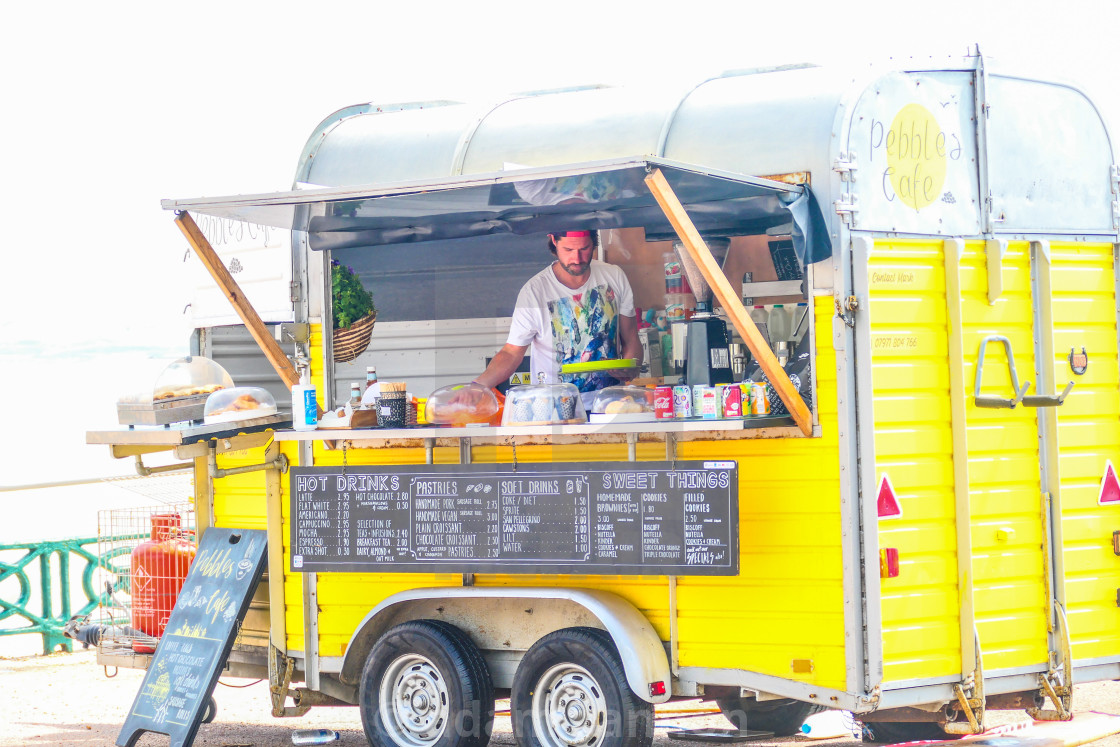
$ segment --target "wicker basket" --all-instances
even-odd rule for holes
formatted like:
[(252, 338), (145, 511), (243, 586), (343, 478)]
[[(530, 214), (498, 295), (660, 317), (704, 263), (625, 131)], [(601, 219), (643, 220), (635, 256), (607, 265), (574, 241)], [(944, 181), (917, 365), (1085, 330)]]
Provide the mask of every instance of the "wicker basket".
[(333, 358), (335, 362), (343, 363), (352, 361), (365, 351), (368, 346), (376, 317), (376, 312), (361, 318), (348, 327), (333, 330)]

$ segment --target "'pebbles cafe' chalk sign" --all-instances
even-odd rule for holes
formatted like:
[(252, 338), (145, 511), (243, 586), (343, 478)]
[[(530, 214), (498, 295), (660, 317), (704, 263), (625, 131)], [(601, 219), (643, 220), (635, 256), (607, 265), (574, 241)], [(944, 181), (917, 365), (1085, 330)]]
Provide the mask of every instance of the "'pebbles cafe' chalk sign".
[(233, 645), (239, 622), (245, 615), (264, 569), (266, 554), (266, 531), (210, 527), (204, 535), (169, 620), (116, 744), (122, 747), (130, 747), (147, 731), (168, 734), (172, 747), (192, 744), (206, 704), (221, 673), (223, 664)]
[(864, 230), (970, 235), (980, 232), (975, 132), (973, 122), (974, 103), (971, 72), (937, 72), (933, 73), (885, 76), (859, 100), (853, 112), (847, 150), (855, 158), (856, 178), (850, 185), (857, 198), (852, 227)]

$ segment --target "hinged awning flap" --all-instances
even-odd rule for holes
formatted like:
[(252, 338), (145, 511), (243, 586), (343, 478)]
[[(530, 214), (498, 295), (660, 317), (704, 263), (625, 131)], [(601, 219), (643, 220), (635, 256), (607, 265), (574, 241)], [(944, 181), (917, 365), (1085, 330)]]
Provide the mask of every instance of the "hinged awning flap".
[(284, 228), (307, 230), (310, 248), (317, 250), (389, 245), (506, 233), (529, 234), (563, 230), (645, 227), (648, 240), (675, 238), (675, 233), (643, 181), (649, 170), (659, 167), (702, 234), (713, 236), (756, 234), (787, 225), (802, 263), (812, 263), (831, 256), (831, 246), (822, 216), (809, 188), (644, 157), (554, 167), (524, 169), (417, 182), (319, 189), (230, 197), (163, 201), (164, 208)]

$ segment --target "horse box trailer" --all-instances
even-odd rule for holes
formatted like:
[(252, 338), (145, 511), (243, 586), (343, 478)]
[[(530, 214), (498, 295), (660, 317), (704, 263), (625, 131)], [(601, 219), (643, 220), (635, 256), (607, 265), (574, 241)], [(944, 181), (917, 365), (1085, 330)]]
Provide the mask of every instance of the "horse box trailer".
[[(987, 708), (1027, 709), (1038, 718), (1069, 718), (1073, 683), (1120, 678), (1120, 489), (1111, 459), (1120, 457), (1116, 166), (1107, 129), (1090, 99), (1070, 85), (1016, 75), (971, 56), (953, 64), (854, 76), (813, 67), (725, 73), (683, 92), (599, 87), (519, 95), (481, 106), (448, 101), (349, 107), (325, 119), (305, 144), (292, 192), (164, 202), (268, 356), (233, 356), (240, 333), (215, 313), (200, 332), (199, 353), (270, 364), (281, 403), (300, 368), (308, 370), (323, 409), (339, 408), (368, 365), (418, 396), (475, 377), (505, 340), (518, 288), (550, 260), (542, 235), (568, 229), (597, 230), (602, 259), (624, 268), (641, 309), (665, 307), (663, 255), (677, 245), (696, 265), (772, 397), (769, 415), (631, 423), (314, 430), (245, 427), (217, 436), (196, 425), (90, 432), (119, 457), (166, 449), (193, 463), (199, 525), (268, 529), (268, 571), (230, 659), (229, 672), (270, 676), (275, 715), (298, 715), (315, 705), (358, 704), (371, 744), (485, 744), (496, 691), (509, 691), (519, 744), (648, 744), (654, 705), (680, 696), (713, 699), (736, 724), (790, 734), (814, 708), (848, 709), (886, 739), (979, 732)], [(351, 362), (333, 360), (331, 262), (349, 265), (372, 291), (379, 311), (369, 348)], [(266, 263), (243, 244), (215, 255), (214, 238), (244, 224), (280, 243)], [(258, 319), (248, 307), (269, 274), (290, 280), (290, 306)], [(799, 335), (779, 333), (784, 313), (803, 321)], [(231, 280), (230, 267), (247, 268), (244, 293)]]

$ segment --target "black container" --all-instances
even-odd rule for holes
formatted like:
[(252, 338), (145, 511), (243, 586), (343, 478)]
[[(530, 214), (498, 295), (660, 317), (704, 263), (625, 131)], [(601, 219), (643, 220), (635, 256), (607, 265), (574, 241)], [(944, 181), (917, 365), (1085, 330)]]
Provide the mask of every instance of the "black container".
[(389, 428), (402, 428), (406, 426), (407, 420), (407, 406), (406, 393), (402, 392), (383, 392), (380, 398), (379, 426)]
[(726, 322), (720, 317), (703, 312), (697, 312), (688, 322), (686, 363), (685, 370), (685, 383), (692, 386), (699, 385), (709, 386), (732, 383), (733, 379)]

